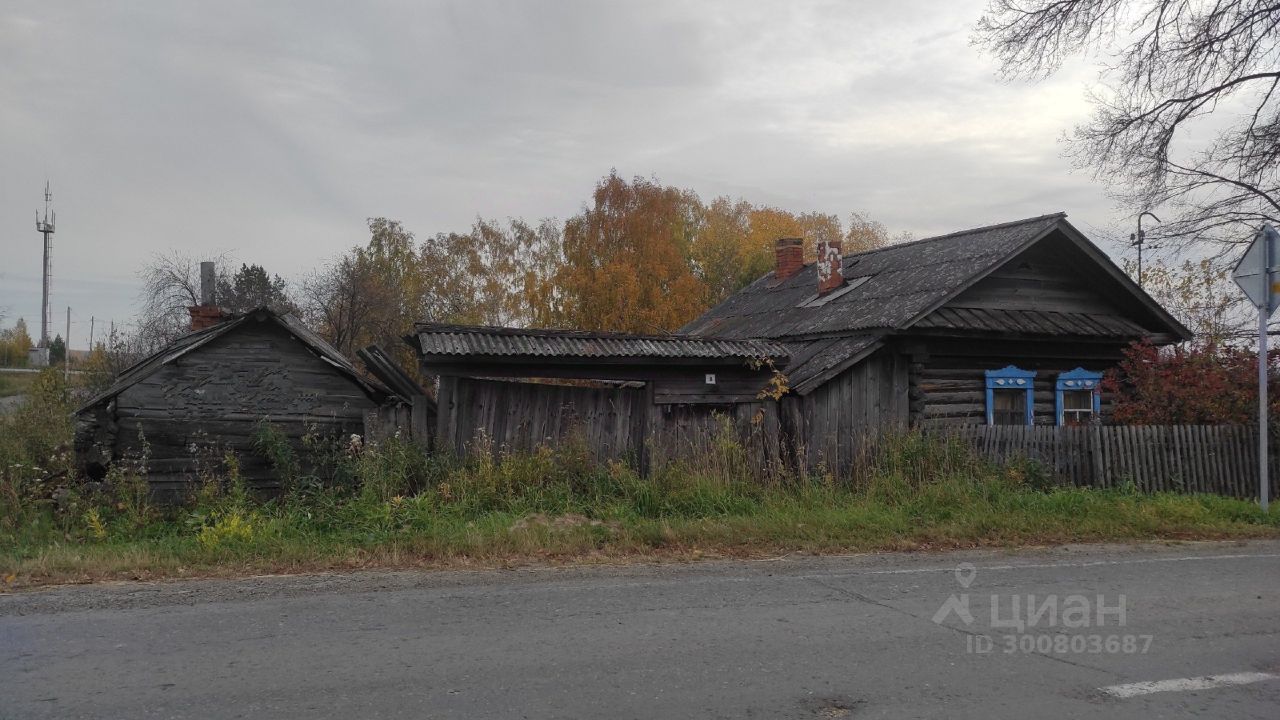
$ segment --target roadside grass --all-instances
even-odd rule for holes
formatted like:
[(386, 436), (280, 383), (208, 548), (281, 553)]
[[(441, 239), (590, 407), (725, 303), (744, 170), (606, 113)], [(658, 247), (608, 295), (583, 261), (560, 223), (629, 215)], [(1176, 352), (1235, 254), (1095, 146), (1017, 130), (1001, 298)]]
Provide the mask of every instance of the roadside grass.
[(0, 398), (16, 396), (28, 392), (40, 375), (36, 373), (30, 373), (0, 372)]
[(824, 553), (1114, 541), (1280, 537), (1280, 511), (1264, 515), (1254, 503), (1207, 495), (1143, 494), (1131, 487), (1099, 490), (1055, 486), (1040, 467), (1030, 463), (993, 466), (960, 444), (911, 434), (893, 437), (859, 477), (779, 475), (765, 482), (751, 478), (745, 453), (726, 429), (706, 457), (657, 469), (645, 479), (622, 463), (596, 464), (582, 443), (571, 442), (527, 454), (495, 457), (485, 449), (468, 459), (430, 456), (397, 439), (327, 454), (334, 464), (319, 476), (264, 424), (256, 446), (274, 464), (286, 490), (275, 499), (254, 498), (239, 475), (237, 458), (229, 456), (194, 480), (186, 503), (157, 506), (147, 494), (145, 479), (126, 464), (115, 467), (98, 489), (71, 481), (69, 399), (59, 375), (45, 373), (15, 414), (0, 418), (0, 589), (55, 583), (117, 579), (235, 575), (375, 567), (459, 567), (543, 563), (770, 556), (785, 553)]

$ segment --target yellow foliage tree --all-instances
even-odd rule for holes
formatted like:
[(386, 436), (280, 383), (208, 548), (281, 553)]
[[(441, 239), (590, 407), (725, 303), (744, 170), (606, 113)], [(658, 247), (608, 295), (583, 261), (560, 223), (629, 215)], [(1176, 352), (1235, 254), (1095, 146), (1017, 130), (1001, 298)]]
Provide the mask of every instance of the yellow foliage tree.
[(703, 208), (695, 193), (640, 178), (628, 182), (613, 171), (596, 185), (592, 205), (566, 222), (563, 239), (565, 262), (557, 276), (557, 286), (562, 295), (561, 319), (567, 326), (584, 329), (647, 333), (668, 332), (693, 319), (703, 308), (705, 291), (690, 262), (690, 251), (702, 226)]
[(33, 346), (33, 342), (30, 336), (24, 319), (19, 318), (13, 327), (0, 332), (0, 366), (7, 367), (26, 367), (28, 360), (28, 352)]

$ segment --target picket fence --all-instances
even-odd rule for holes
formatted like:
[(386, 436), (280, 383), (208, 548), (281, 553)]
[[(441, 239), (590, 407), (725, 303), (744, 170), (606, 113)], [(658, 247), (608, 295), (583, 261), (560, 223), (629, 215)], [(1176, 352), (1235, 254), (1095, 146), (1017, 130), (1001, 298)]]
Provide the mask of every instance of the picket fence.
[[(1019, 457), (1035, 460), (1050, 470), (1062, 482), (1080, 486), (1110, 488), (1132, 482), (1139, 490), (1212, 493), (1239, 498), (1257, 498), (1259, 490), (1257, 427), (1185, 425), (1181, 426), (1092, 426), (1070, 427), (1044, 426), (973, 426), (948, 428), (944, 434), (970, 443), (979, 453), (1002, 463)], [(1268, 465), (1272, 488), (1276, 487), (1277, 459), (1273, 454)]]

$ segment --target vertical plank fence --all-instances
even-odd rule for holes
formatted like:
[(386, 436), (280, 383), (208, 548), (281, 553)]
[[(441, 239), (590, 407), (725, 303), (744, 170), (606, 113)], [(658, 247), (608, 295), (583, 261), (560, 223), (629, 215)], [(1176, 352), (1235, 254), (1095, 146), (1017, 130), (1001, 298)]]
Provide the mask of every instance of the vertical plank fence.
[[(1257, 428), (1249, 426), (1097, 426), (1075, 427), (1037, 426), (974, 426), (930, 430), (931, 434), (957, 438), (997, 463), (1023, 458), (1041, 463), (1060, 481), (1074, 486), (1112, 488), (1131, 482), (1143, 492), (1162, 491), (1212, 493), (1241, 498), (1256, 498), (1259, 490), (1257, 459)], [(1270, 460), (1271, 483), (1274, 488), (1279, 475), (1276, 456)]]

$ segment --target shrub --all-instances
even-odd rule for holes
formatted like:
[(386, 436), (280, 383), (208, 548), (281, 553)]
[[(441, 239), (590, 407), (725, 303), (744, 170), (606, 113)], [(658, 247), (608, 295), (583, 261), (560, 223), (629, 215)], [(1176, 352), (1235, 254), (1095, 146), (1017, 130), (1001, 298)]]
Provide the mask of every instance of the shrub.
[[(1115, 393), (1114, 417), (1117, 423), (1143, 425), (1190, 424), (1250, 424), (1256, 422), (1258, 405), (1257, 356), (1254, 351), (1239, 347), (1210, 344), (1159, 348), (1147, 341), (1129, 346), (1119, 366), (1107, 374), (1103, 382), (1103, 391)], [(1268, 407), (1273, 416), (1280, 412), (1280, 350), (1272, 350), (1268, 356), (1269, 390)]]

